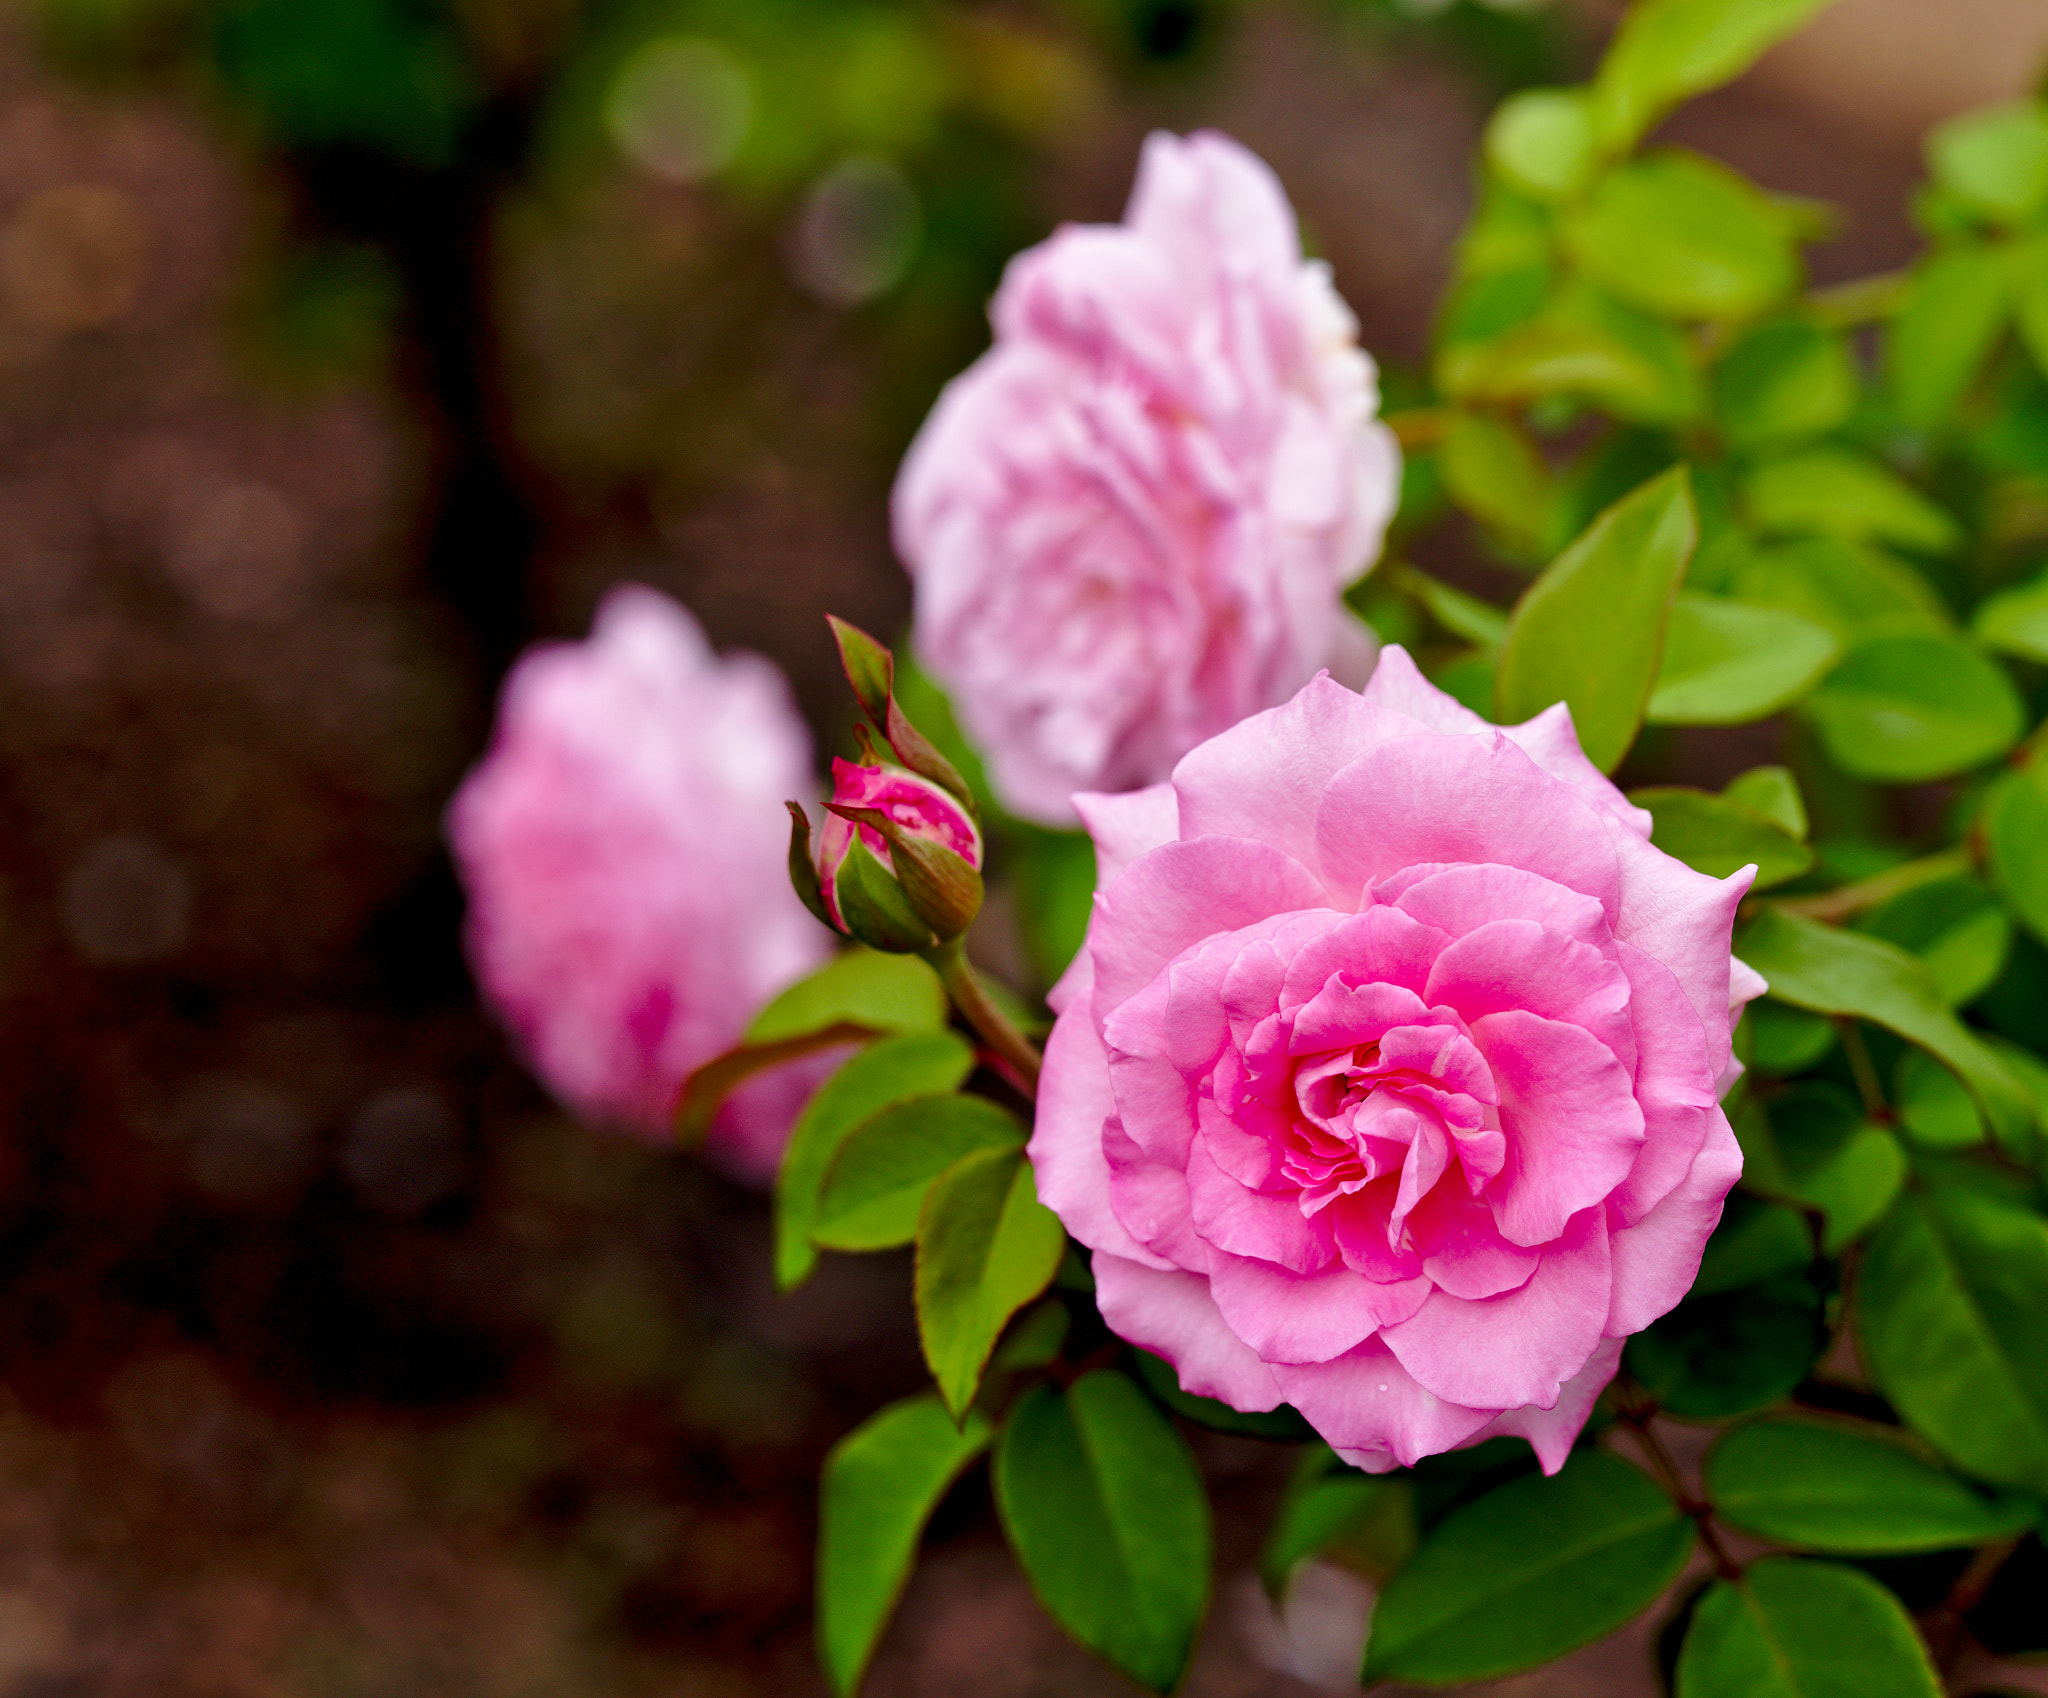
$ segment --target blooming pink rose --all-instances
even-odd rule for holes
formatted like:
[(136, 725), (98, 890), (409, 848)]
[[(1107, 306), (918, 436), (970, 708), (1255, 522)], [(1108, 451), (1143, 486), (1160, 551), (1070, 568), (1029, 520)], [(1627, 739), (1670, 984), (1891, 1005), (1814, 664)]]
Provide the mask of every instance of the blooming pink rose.
[(1271, 170), (1227, 136), (1149, 136), (1123, 225), (1068, 226), (1012, 262), (992, 306), (995, 347), (947, 388), (909, 453), (893, 495), (895, 542), (916, 583), (916, 650), (951, 695), (1005, 805), (1026, 818), (1071, 825), (1075, 790), (1123, 790), (1161, 780), (1193, 745), (1290, 696), (1326, 665), (1363, 680), (1372, 639), (1341, 605), (1341, 591), (1373, 562), (1398, 495), (1399, 455), (1391, 433), (1377, 421), (1376, 373), (1323, 263), (1303, 261), (1292, 209)]
[(1649, 824), (1584, 757), (1562, 704), (1517, 727), (1494, 728), (1424, 681), (1403, 649), (1388, 647), (1362, 696), (1325, 678), (1189, 753), (1168, 782), (1128, 796), (1077, 799), (1098, 847), (1102, 880), (1084, 950), (1059, 987), (1031, 1149), (1040, 1197), (1091, 1247), (1101, 1313), (1116, 1332), (1174, 1363), (1184, 1388), (1253, 1411), (1290, 1401), (1346, 1459), (1375, 1472), (1505, 1432), (1527, 1436), (1546, 1470), (1558, 1468), (1617, 1362), (1621, 1343), (1686, 1293), (1742, 1158), (1717, 1098), (1739, 1069), (1729, 1051), (1733, 1013), (1763, 982), (1730, 955), (1731, 919), (1755, 869), (1714, 881), (1650, 846)]
[[(832, 939), (805, 910), (787, 881), (785, 799), (811, 789), (810, 739), (778, 671), (758, 655), (715, 656), (689, 613), (654, 590), (628, 585), (606, 596), (588, 642), (542, 646), (520, 660), (505, 684), (494, 745), (451, 802), (447, 834), (469, 899), (467, 946), (482, 988), (520, 1038), (538, 1075), (578, 1114), (663, 1138), (681, 1086), (690, 1071), (734, 1044), (766, 1000), (828, 959)], [(820, 1074), (814, 1062), (759, 1075), (726, 1101), (711, 1132), (709, 1152), (744, 1178), (772, 1176), (794, 1114)]]
[[(910, 771), (895, 766), (860, 766), (835, 757), (833, 803), (880, 812), (909, 834), (929, 841), (953, 852), (978, 872), (983, 865), (983, 841), (979, 827), (961, 803), (941, 786)], [(828, 810), (820, 827), (816, 854), (823, 901), (833, 923), (846, 930), (837, 889), (838, 877), (856, 838), (886, 871), (895, 872), (890, 848), (882, 833), (870, 824), (855, 825)]]

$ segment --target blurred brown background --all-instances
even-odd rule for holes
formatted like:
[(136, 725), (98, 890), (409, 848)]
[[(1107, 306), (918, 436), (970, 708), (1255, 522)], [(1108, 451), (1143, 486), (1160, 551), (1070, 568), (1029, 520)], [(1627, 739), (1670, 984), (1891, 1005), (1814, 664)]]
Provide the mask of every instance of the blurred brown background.
[[(670, 589), (726, 644), (774, 655), (822, 727), (835, 704), (820, 610), (894, 630), (908, 609), (884, 522), (892, 466), (939, 384), (986, 340), (978, 312), (1006, 254), (1062, 220), (1114, 217), (1147, 128), (1225, 127), (1273, 161), (1396, 388), (1420, 358), (1485, 109), (1504, 87), (1582, 74), (1612, 10), (1114, 0), (868, 8), (830, 54), (879, 67), (823, 121), (800, 74), (819, 8), (472, 0), (450, 6), (74, 1), (0, 14), (0, 1094), (0, 1698), (808, 1693), (812, 1485), (823, 1449), (877, 1403), (920, 1382), (903, 1262), (837, 1258), (794, 1299), (770, 1293), (763, 1202), (672, 1156), (594, 1139), (553, 1110), (476, 1005), (456, 947), (460, 903), (438, 844), (439, 809), (486, 734), (496, 676), (526, 641), (581, 632), (599, 593), (624, 577)], [(1670, 134), (1844, 213), (1815, 270), (1829, 280), (1898, 264), (1924, 123), (2029, 84), (2048, 36), (2039, 0), (1848, 0), (1738, 86), (1679, 115)], [(971, 1476), (948, 1502), (870, 1687), (878, 1696), (1122, 1691), (1037, 1615)], [(1211, 1441), (1224, 1577), (1190, 1694), (1293, 1693), (1246, 1577), (1288, 1459), (1251, 1441)], [(661, 36), (740, 43), (760, 131), (717, 173), (678, 160), (627, 96), (631, 54)], [(1639, 1643), (1503, 1685), (1516, 1694), (1645, 1690)], [(383, 105), (349, 67), (402, 61), (413, 81)]]

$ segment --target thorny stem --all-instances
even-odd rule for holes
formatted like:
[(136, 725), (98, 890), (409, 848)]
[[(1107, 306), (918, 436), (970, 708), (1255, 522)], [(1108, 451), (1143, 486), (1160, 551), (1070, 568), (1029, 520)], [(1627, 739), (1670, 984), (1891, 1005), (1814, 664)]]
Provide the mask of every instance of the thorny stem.
[(1981, 1601), (2001, 1567), (2020, 1542), (2017, 1536), (1996, 1541), (1977, 1550), (1942, 1602), (1922, 1618), (1922, 1626), (1943, 1675), (1950, 1674), (1968, 1643), (1964, 1617)]
[(1931, 882), (1971, 871), (1975, 858), (1966, 846), (1926, 856), (1834, 890), (1807, 896), (1768, 900), (1763, 906), (1835, 924), (1878, 906), (1905, 891)]
[(923, 954), (937, 972), (957, 1009), (1010, 1072), (1025, 1095), (1035, 1098), (1041, 1062), (1039, 1051), (1009, 1020), (986, 993), (966, 956), (962, 937), (954, 937)]
[(1857, 1020), (1848, 1016), (1837, 1016), (1832, 1019), (1862, 1099), (1866, 1115), (1877, 1124), (1889, 1124), (1894, 1118)]
[(1652, 1426), (1656, 1406), (1631, 1400), (1617, 1405), (1617, 1419), (1632, 1433), (1664, 1490), (1684, 1514), (1691, 1518), (1720, 1578), (1730, 1581), (1740, 1580), (1743, 1570), (1721, 1540), (1713, 1521), (1711, 1504), (1695, 1496), (1687, 1488), (1675, 1462)]

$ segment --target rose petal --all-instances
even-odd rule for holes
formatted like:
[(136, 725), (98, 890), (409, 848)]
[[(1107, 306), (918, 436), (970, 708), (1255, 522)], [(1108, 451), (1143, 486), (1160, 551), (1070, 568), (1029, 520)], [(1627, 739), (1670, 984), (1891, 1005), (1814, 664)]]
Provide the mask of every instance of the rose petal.
[(1637, 1223), (1613, 1231), (1613, 1290), (1605, 1331), (1616, 1338), (1637, 1332), (1674, 1307), (1687, 1294), (1696, 1278), (1705, 1243), (1720, 1220), (1727, 1193), (1742, 1173), (1742, 1151), (1724, 1115), (1716, 1108), (1708, 1137), (1685, 1178)]
[(1545, 1475), (1554, 1475), (1563, 1466), (1600, 1395), (1618, 1370), (1623, 1342), (1618, 1339), (1608, 1339), (1596, 1347), (1586, 1366), (1563, 1387), (1555, 1408), (1546, 1411), (1533, 1405), (1500, 1413), (1466, 1443), (1472, 1446), (1498, 1436), (1522, 1436), (1530, 1442)]
[(1218, 1254), (1210, 1269), (1210, 1288), (1220, 1314), (1233, 1331), (1269, 1364), (1327, 1361), (1351, 1349), (1383, 1325), (1413, 1316), (1430, 1294), (1430, 1281), (1417, 1277), (1398, 1284), (1380, 1284), (1364, 1279), (1340, 1262), (1307, 1276), (1259, 1259)]
[(1071, 797), (1072, 805), (1094, 842), (1097, 856), (1097, 889), (1105, 889), (1137, 856), (1179, 838), (1178, 795), (1168, 780), (1144, 788), (1119, 794), (1080, 792)]
[(1423, 1270), (1438, 1287), (1457, 1297), (1478, 1300), (1520, 1288), (1533, 1276), (1543, 1252), (1507, 1242), (1498, 1232), (1489, 1209), (1453, 1184), (1436, 1186), (1409, 1215), (1409, 1227), (1414, 1244), (1423, 1252)]
[(1383, 648), (1379, 662), (1363, 694), (1367, 702), (1413, 720), (1427, 729), (1441, 734), (1486, 735), (1495, 729), (1486, 720), (1431, 683), (1421, 673), (1403, 646), (1391, 643)]
[(1625, 1224), (1638, 1220), (1686, 1177), (1719, 1116), (1718, 1097), (1708, 1064), (1706, 1039), (1697, 1016), (1670, 970), (1632, 945), (1621, 945), (1621, 962), (1633, 986), (1632, 1011), (1638, 1043), (1635, 1094), (1645, 1116), (1645, 1140), (1627, 1179), (1609, 1198)]
[(1192, 1148), (1186, 1174), (1195, 1231), (1219, 1252), (1271, 1261), (1303, 1275), (1325, 1266), (1335, 1255), (1330, 1226), (1321, 1215), (1306, 1219), (1295, 1196), (1273, 1196), (1251, 1190), (1219, 1166), (1199, 1139)]
[(1277, 1407), (1283, 1398), (1273, 1372), (1224, 1324), (1202, 1276), (1175, 1270), (1160, 1270), (1100, 1251), (1092, 1259), (1097, 1304), (1106, 1324), (1120, 1337), (1165, 1359), (1176, 1368), (1184, 1392), (1217, 1399), (1243, 1412), (1266, 1412)]
[(1647, 841), (1651, 833), (1652, 817), (1648, 811), (1629, 804), (1623, 794), (1583, 755), (1567, 705), (1559, 702), (1518, 726), (1504, 728), (1504, 734), (1552, 776), (1567, 784), (1583, 799), (1637, 837)]
[(1597, 949), (1611, 944), (1611, 933), (1598, 900), (1519, 867), (1496, 864), (1425, 866), (1406, 869), (1374, 888), (1381, 898), (1449, 937), (1463, 936), (1495, 920), (1508, 917), (1523, 919)]
[(1710, 1060), (1717, 1075), (1727, 1066), (1730, 1054), (1732, 976), (1730, 942), (1735, 911), (1756, 876), (1752, 866), (1718, 881), (1698, 873), (1655, 847), (1622, 834), (1615, 839), (1622, 870), (1622, 905), (1614, 934), (1662, 962), (1674, 973), (1700, 1017), (1707, 1039)]
[(1272, 1371), (1283, 1395), (1340, 1454), (1383, 1453), (1404, 1466), (1461, 1445), (1489, 1422), (1497, 1411), (1464, 1407), (1446, 1401), (1422, 1387), (1378, 1336), (1331, 1361), (1307, 1365), (1274, 1364)]
[(1517, 1010), (1584, 1028), (1628, 1070), (1636, 1061), (1636, 1037), (1629, 1017), (1630, 979), (1620, 966), (1595, 948), (1550, 931), (1530, 919), (1497, 919), (1452, 941), (1438, 957), (1423, 995), (1429, 1003), (1449, 1005), (1469, 1023), (1491, 1014)]

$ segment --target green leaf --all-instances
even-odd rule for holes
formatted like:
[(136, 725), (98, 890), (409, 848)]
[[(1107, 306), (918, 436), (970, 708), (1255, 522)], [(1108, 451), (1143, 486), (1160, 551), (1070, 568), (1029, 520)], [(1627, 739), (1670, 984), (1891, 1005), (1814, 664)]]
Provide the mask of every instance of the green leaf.
[(991, 1356), (989, 1366), (993, 1371), (1016, 1371), (1046, 1366), (1057, 1358), (1070, 1328), (1071, 1318), (1064, 1302), (1052, 1296), (1023, 1314), (1009, 1330)]
[(1610, 773), (1626, 753), (1640, 725), (1661, 656), (1664, 626), (1698, 534), (1686, 469), (1681, 466), (1649, 481), (1610, 507), (1534, 581), (1513, 609), (1495, 680), (1499, 721), (1521, 721), (1562, 699), (1569, 704), (1582, 748), (1601, 771)]
[(1179, 1682), (1208, 1602), (1212, 1552), (1209, 1508), (1199, 1469), (1182, 1439), (1129, 1379), (1110, 1370), (1085, 1374), (1063, 1392), (1047, 1383), (1034, 1386), (1013, 1407), (1001, 1436), (994, 1463), (995, 1494), (1006, 1534), (1042, 1604), (1069, 1633), (1141, 1685), (1164, 1694)]
[(1933, 252), (1917, 265), (1901, 309), (1891, 322), (1886, 345), (1887, 372), (1898, 416), (1907, 424), (1926, 430), (1947, 418), (1972, 385), (2008, 321), (2007, 258), (1999, 248), (1969, 242)]
[(1392, 1572), (1411, 1556), (1416, 1542), (1413, 1492), (1405, 1480), (1365, 1475), (1338, 1462), (1326, 1445), (1318, 1444), (1308, 1450), (1281, 1500), (1260, 1559), (1260, 1578), (1269, 1595), (1279, 1599), (1296, 1567), (1306, 1559), (1337, 1547), (1356, 1564), (1382, 1576)]
[[(2037, 1116), (2048, 1122), (2048, 1059), (2018, 1043), (1993, 1034), (1984, 1034), (1984, 1040), (2026, 1090), (2036, 1109)], [(2037, 1165), (2040, 1151), (2036, 1135), (2030, 1130), (2020, 1134), (1996, 1133), (2001, 1149), (2015, 1160), (2031, 1166)]]
[(1523, 90), (1503, 101), (1485, 130), (1484, 153), (1491, 168), (1520, 191), (1538, 200), (1553, 202), (1569, 199), (1585, 185), (1596, 161), (1591, 116), (1583, 90), (1539, 88)]
[(1828, 1018), (1765, 997), (1749, 1003), (1744, 1019), (1750, 1030), (1750, 1067), (1766, 1075), (1786, 1075), (1802, 1072), (1822, 1059), (1837, 1041), (1836, 1029)]
[(1960, 638), (1943, 634), (1917, 632), (1869, 638), (1855, 646), (1805, 703), (1831, 761), (1850, 776), (1891, 783), (1913, 783), (1963, 772), (1997, 758), (2011, 748), (2025, 729), (2025, 708), (2004, 669)]
[(2032, 1507), (2017, 1499), (1988, 1499), (1961, 1480), (1929, 1464), (1900, 1443), (1877, 1433), (1805, 1420), (1768, 1418), (1733, 1428), (1708, 1452), (1704, 1475), (1708, 1497), (1718, 1514), (1738, 1528), (1774, 1542), (1841, 1554), (1878, 1555), (1963, 1547), (2023, 1533), (2032, 1524)]
[(1487, 341), (1448, 340), (1436, 359), (1435, 373), (1439, 386), (1452, 398), (1483, 404), (1519, 405), (1554, 397), (1584, 397), (1628, 420), (1647, 423), (1669, 423), (1690, 417), (1698, 408), (1698, 383), (1684, 332), (1585, 290), (1566, 290), (1547, 301), (1540, 312)]
[(1817, 1013), (1865, 1018), (1930, 1051), (1963, 1078), (1994, 1128), (2024, 1130), (2032, 1126), (2034, 1111), (2023, 1089), (1978, 1037), (1954, 1018), (1922, 961), (1882, 940), (1832, 928), (1802, 917), (1773, 911), (1767, 910), (1741, 933), (1736, 953), (1767, 979), (1774, 998)]
[(856, 1689), (911, 1570), (924, 1524), (956, 1477), (988, 1446), (992, 1428), (985, 1417), (972, 1413), (960, 1428), (932, 1396), (924, 1394), (885, 1407), (834, 1446), (825, 1459), (821, 1481), (817, 1595), (817, 1632), (820, 1656), (835, 1692), (843, 1698)]
[(1774, 713), (1808, 690), (1839, 657), (1839, 644), (1830, 630), (1790, 612), (1681, 591), (1672, 610), (1661, 669), (1646, 712), (1651, 724), (1742, 724)]
[(1691, 1297), (1628, 1341), (1623, 1358), (1629, 1373), (1671, 1413), (1688, 1419), (1717, 1420), (1744, 1414), (1778, 1401), (1800, 1383), (1828, 1345), (1821, 1298), (1805, 1274), (1789, 1273), (1726, 1292)]
[[(1836, 1255), (1884, 1217), (1905, 1181), (1907, 1162), (1903, 1149), (1888, 1131), (1867, 1122), (1861, 1105), (1838, 1086), (1816, 1080), (1795, 1085), (1742, 1113), (1740, 1135), (1746, 1152), (1756, 1149), (1758, 1157), (1746, 1179), (1758, 1190), (1782, 1196), (1823, 1212), (1822, 1249)], [(1769, 1145), (1758, 1150), (1756, 1121), (1760, 1113), (1769, 1123)]]
[(2022, 584), (1993, 594), (1980, 604), (1971, 620), (1973, 633), (1988, 647), (2039, 663), (2048, 663), (2048, 571)]
[(1970, 112), (1937, 127), (1927, 136), (1926, 151), (1933, 177), (1944, 188), (1987, 218), (2006, 224), (2021, 223), (2048, 201), (2048, 118), (2038, 102), (2029, 100)]
[(1013, 846), (1009, 869), (1015, 887), (1020, 925), (1033, 967), (1046, 985), (1056, 981), (1079, 951), (1091, 913), (1097, 870), (1094, 843), (1084, 832), (1054, 832), (1019, 826), (1012, 831)]
[(1649, 1606), (1683, 1567), (1696, 1542), (1692, 1523), (1640, 1472), (1606, 1451), (1580, 1450), (1556, 1476), (1519, 1478), (1456, 1510), (1435, 1527), (1412, 1562), (1389, 1581), (1375, 1608), (1363, 1679), (1404, 1679), (1434, 1684), (1487, 1679), (1535, 1666), (1613, 1630)]
[(1730, 443), (1746, 450), (1827, 434), (1847, 417), (1856, 400), (1857, 380), (1846, 340), (1841, 334), (1799, 319), (1781, 319), (1754, 328), (1735, 341), (1716, 365), (1713, 380), (1716, 414)]
[(1910, 1618), (1895, 1596), (1864, 1573), (1834, 1564), (1772, 1557), (1750, 1566), (1739, 1581), (1716, 1580), (1699, 1601), (1677, 1661), (1676, 1698), (1938, 1698), (1941, 1690)]
[(1834, 538), (1809, 538), (1758, 549), (1735, 569), (1731, 589), (1746, 603), (1787, 609), (1834, 631), (1845, 643), (1867, 636), (1912, 629), (1947, 630), (1951, 623), (1945, 605), (1917, 571), (1877, 549)]
[(1948, 554), (1960, 544), (1963, 532), (1949, 515), (1877, 461), (1842, 447), (1824, 446), (1774, 459), (1752, 468), (1742, 489), (1753, 524), (1765, 532), (1831, 536), (1852, 540), (1876, 539), (1928, 554)]
[(2020, 919), (2036, 936), (2048, 941), (2048, 772), (2038, 760), (2019, 772), (2001, 776), (1986, 796), (1981, 818), (1991, 877)]
[(1596, 134), (1603, 148), (1615, 154), (1626, 149), (1673, 105), (1736, 78), (1773, 44), (1798, 31), (1828, 0), (1640, 0), (1625, 16), (1596, 75), (1592, 93)]
[(1815, 1249), (1805, 1218), (1787, 1207), (1761, 1200), (1740, 1190), (1728, 1194), (1721, 1221), (1709, 1239), (1690, 1296), (1710, 1297), (1800, 1271), (1812, 1261)]
[(1858, 929), (1894, 943), (1920, 957), (1945, 1001), (1957, 1008), (1973, 1001), (1997, 979), (2012, 944), (2012, 924), (1994, 895), (1973, 878), (1932, 880), (1904, 891), (1858, 922)]
[(820, 1194), (811, 1238), (822, 1247), (854, 1251), (877, 1250), (910, 1243), (916, 1235), (927, 1192), (956, 1161), (980, 1151), (1019, 1151), (1028, 1134), (1009, 1110), (983, 1097), (939, 1092), (896, 1102), (865, 1119), (845, 1140), (828, 1170)]
[(747, 1029), (745, 1042), (757, 1045), (807, 1033), (843, 1020), (894, 1032), (938, 1031), (947, 1023), (947, 1003), (942, 984), (929, 966), (916, 956), (888, 955), (855, 947), (842, 952), (823, 968), (788, 988), (766, 1006)]
[(1673, 787), (1632, 790), (1628, 799), (1653, 814), (1652, 844), (1695, 869), (1719, 880), (1754, 862), (1758, 869), (1754, 888), (1761, 889), (1804, 874), (1813, 864), (1813, 853), (1760, 813), (1704, 791)]
[(1749, 769), (1725, 785), (1721, 794), (1726, 800), (1762, 814), (1795, 839), (1804, 842), (1808, 834), (1808, 819), (1802, 795), (1795, 776), (1786, 767), (1773, 765)]
[(1316, 1433), (1294, 1407), (1283, 1404), (1270, 1411), (1239, 1411), (1220, 1401), (1183, 1391), (1173, 1365), (1144, 1350), (1133, 1350), (1132, 1362), (1139, 1379), (1158, 1401), (1183, 1418), (1216, 1431), (1289, 1443), (1315, 1441)]
[(816, 1263), (816, 1251), (811, 1240), (824, 1178), (842, 1144), (863, 1121), (893, 1102), (956, 1089), (972, 1069), (975, 1054), (969, 1044), (948, 1032), (907, 1034), (882, 1040), (850, 1060), (815, 1093), (795, 1125), (776, 1180), (776, 1283), (784, 1290), (804, 1280)]
[(1961, 1080), (1923, 1051), (1909, 1048), (1901, 1054), (1895, 1073), (1892, 1102), (1903, 1128), (1916, 1144), (1928, 1149), (1953, 1150), (1982, 1146), (1987, 1132), (1975, 1104)]
[(1799, 285), (1800, 271), (1784, 212), (1746, 180), (1725, 168), (1690, 153), (1662, 151), (1618, 166), (1600, 179), (1586, 202), (1563, 216), (1559, 231), (1566, 249), (1585, 277), (1620, 301), (1665, 318), (1723, 320), (1754, 317), (1788, 297)]
[(1438, 452), (1438, 468), (1446, 489), (1459, 504), (1502, 534), (1515, 548), (1535, 552), (1549, 533), (1557, 496), (1548, 470), (1530, 440), (1510, 421), (1493, 414), (1458, 412), (1447, 425)]
[(1864, 1360), (1881, 1389), (1918, 1432), (1959, 1465), (1984, 1478), (2033, 1490), (2048, 1490), (2048, 1224), (2025, 1206), (1963, 1185), (1940, 1185), (1908, 1194), (1868, 1249), (1861, 1280), (1857, 1318)]
[(1507, 616), (1500, 608), (1458, 590), (1410, 566), (1398, 564), (1387, 573), (1397, 587), (1419, 601), (1435, 621), (1456, 636), (1487, 649), (1497, 649), (1506, 632)]
[(1031, 1168), (1019, 1147), (996, 1147), (969, 1154), (950, 1167), (931, 1189), (916, 1230), (915, 1296), (921, 1345), (944, 1401), (957, 1418), (972, 1404), (993, 1344), (1013, 1314), (1047, 1287), (1060, 1264), (1066, 1241), (1061, 1221), (1038, 1201)]

